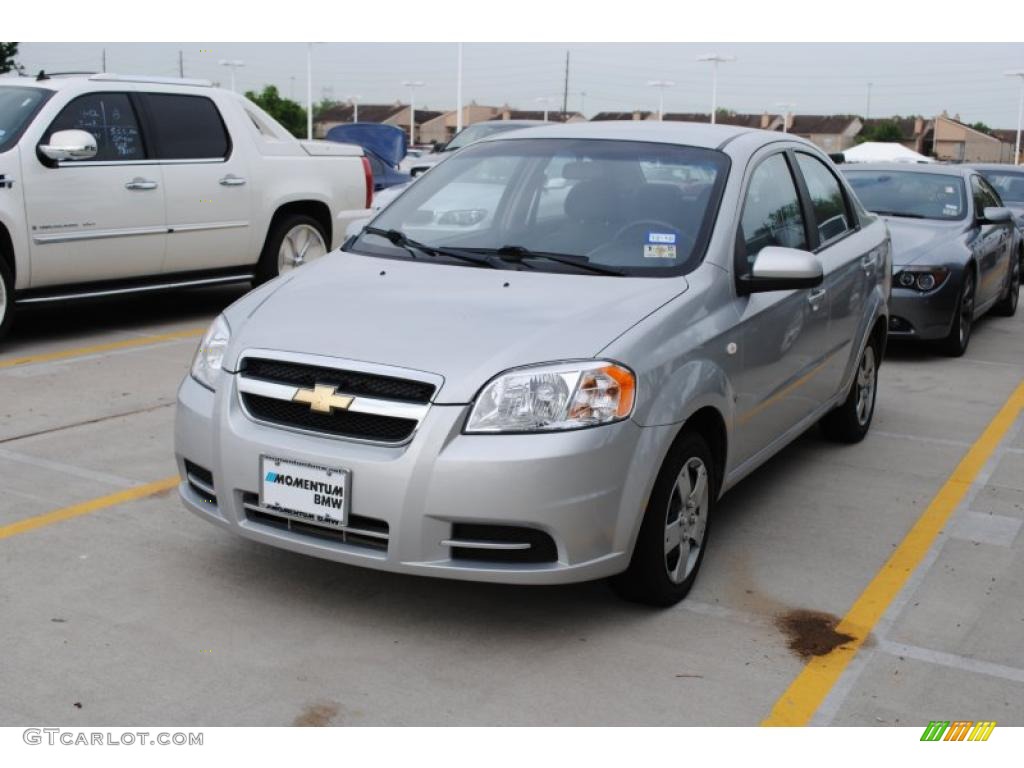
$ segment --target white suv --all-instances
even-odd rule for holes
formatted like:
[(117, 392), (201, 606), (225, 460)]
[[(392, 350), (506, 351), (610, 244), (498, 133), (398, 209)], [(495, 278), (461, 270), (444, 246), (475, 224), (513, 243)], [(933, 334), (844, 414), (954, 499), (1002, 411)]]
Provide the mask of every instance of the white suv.
[(341, 243), (349, 220), (364, 216), (372, 195), (372, 175), (359, 147), (325, 142), (300, 142), (250, 100), (200, 81), (102, 75), (63, 77), (41, 74), (37, 77), (0, 77), (0, 336), (9, 328), (15, 305), (124, 292), (237, 281), (263, 281), (332, 249)]

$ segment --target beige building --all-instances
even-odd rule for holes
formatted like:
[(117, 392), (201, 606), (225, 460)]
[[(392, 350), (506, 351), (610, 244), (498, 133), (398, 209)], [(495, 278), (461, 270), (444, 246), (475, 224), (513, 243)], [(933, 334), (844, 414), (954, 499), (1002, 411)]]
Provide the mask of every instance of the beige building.
[(408, 112), (406, 106), (400, 102), (396, 102), (389, 104), (359, 104), (357, 108), (351, 104), (339, 104), (319, 114), (314, 122), (314, 138), (323, 138), (329, 130), (337, 125), (359, 121), (360, 122), (383, 123), (397, 113), (404, 111), (406, 118), (406, 127), (408, 123)]
[(898, 142), (905, 147), (920, 154), (930, 157), (933, 153), (934, 137), (934, 120), (926, 119), (922, 117), (895, 117), (887, 118), (863, 119), (863, 131), (884, 124), (895, 124), (901, 133)]
[(977, 130), (959, 121), (958, 116), (951, 118), (945, 112), (935, 118), (934, 135), (934, 156), (940, 161), (963, 162), (1009, 162), (1012, 152), (1012, 146), (1006, 154), (1002, 141), (998, 138)]
[[(1021, 158), (1014, 158), (1014, 152), (1017, 141), (1017, 129), (996, 129), (992, 131), (994, 136), (1000, 140), (1003, 146), (1002, 149), (1003, 162), (1015, 164), (1020, 164), (1022, 158), (1024, 158), (1024, 146), (1022, 146)], [(1024, 138), (1021, 143), (1024, 144)]]
[[(458, 110), (452, 110), (437, 115), (429, 121), (423, 123), (419, 128), (418, 142), (427, 143), (437, 142), (443, 144), (447, 143), (455, 135), (457, 128)], [(476, 123), (489, 120), (500, 114), (501, 110), (497, 107), (479, 105), (472, 103), (463, 107), (462, 122), (463, 127)]]
[[(835, 153), (840, 152), (852, 146), (863, 125), (861, 118), (854, 115), (795, 115), (789, 114), (785, 116), (787, 132), (809, 140), (827, 153)], [(782, 130), (781, 121), (777, 130)]]
[[(766, 112), (759, 114), (748, 114), (719, 112), (716, 117), (716, 124), (728, 125), (767, 130), (775, 130), (781, 127), (782, 117), (777, 115), (771, 115)], [(702, 123), (710, 123), (710, 113), (674, 113), (668, 112), (663, 115), (663, 121), (676, 121)], [(655, 111), (646, 119), (657, 121), (659, 116)]]

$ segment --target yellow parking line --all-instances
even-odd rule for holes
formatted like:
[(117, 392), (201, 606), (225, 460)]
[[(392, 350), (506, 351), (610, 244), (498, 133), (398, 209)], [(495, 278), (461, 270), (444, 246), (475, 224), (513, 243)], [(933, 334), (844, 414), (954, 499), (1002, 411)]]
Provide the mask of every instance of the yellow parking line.
[(198, 337), (205, 332), (204, 328), (196, 329), (191, 329), (100, 344), (57, 351), (53, 352), (8, 359), (0, 361), (0, 369), (9, 368), (27, 364), (40, 363), (89, 355), (116, 350), (150, 345), (162, 342)]
[(836, 628), (836, 632), (852, 636), (853, 640), (822, 656), (813, 657), (775, 703), (769, 715), (761, 724), (767, 726), (800, 726), (808, 723), (906, 581), (922, 560), (950, 516), (964, 497), (976, 477), (1024, 408), (1024, 381), (1016, 389), (970, 449), (905, 537), (865, 589)]
[(178, 484), (180, 478), (177, 475), (121, 491), (88, 501), (32, 517), (0, 527), (0, 540), (83, 515), (126, 502), (143, 498), (171, 489)]

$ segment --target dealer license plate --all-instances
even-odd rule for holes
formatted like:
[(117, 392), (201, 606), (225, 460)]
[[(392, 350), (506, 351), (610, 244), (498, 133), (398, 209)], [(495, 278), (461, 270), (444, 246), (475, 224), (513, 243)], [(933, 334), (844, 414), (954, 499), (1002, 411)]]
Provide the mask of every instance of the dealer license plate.
[(349, 470), (323, 467), (262, 456), (261, 462), (260, 504), (284, 516), (303, 522), (328, 528), (339, 528), (345, 525), (348, 511), (351, 474)]

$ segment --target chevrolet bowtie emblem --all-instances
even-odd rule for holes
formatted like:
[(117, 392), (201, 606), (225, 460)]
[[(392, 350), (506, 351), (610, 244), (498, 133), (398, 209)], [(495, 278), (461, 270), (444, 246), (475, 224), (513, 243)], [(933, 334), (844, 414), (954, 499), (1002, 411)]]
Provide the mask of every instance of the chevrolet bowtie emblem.
[(299, 389), (292, 398), (293, 402), (308, 404), (313, 412), (329, 414), (336, 410), (347, 410), (355, 398), (351, 396), (337, 394), (337, 387), (327, 384), (317, 384), (311, 389)]

